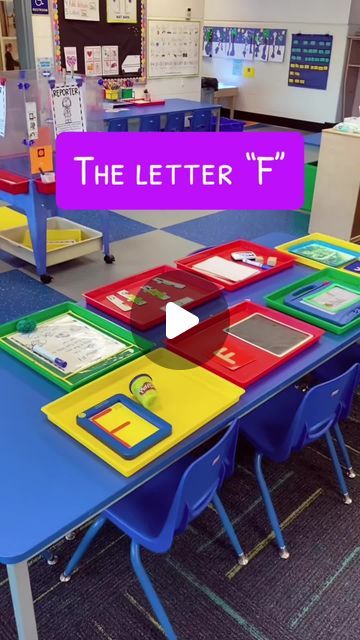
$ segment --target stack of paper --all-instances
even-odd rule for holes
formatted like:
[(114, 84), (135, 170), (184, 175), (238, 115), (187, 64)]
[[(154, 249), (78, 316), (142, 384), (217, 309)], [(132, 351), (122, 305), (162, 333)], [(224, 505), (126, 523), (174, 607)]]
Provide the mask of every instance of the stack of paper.
[(202, 273), (208, 274), (215, 277), (220, 280), (233, 282), (235, 283), (240, 282), (256, 275), (261, 270), (254, 267), (243, 264), (236, 263), (220, 257), (219, 256), (215, 256), (194, 265), (193, 269)]

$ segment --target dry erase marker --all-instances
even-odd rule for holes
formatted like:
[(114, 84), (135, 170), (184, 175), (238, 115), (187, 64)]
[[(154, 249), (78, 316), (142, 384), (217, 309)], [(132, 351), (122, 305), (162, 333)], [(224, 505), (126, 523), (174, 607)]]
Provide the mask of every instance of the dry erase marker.
[(271, 269), (271, 267), (267, 265), (262, 264), (261, 262), (257, 262), (253, 260), (242, 259), (241, 262), (250, 266), (256, 267), (265, 270)]
[(67, 367), (67, 362), (56, 356), (48, 352), (40, 346), (36, 345), (32, 349), (35, 354), (36, 354), (40, 356), (59, 367), (63, 369)]

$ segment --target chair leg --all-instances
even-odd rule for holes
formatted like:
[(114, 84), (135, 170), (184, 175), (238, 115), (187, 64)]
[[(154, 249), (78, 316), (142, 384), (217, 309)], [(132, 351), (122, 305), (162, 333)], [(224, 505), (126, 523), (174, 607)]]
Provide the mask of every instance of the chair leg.
[(99, 532), (107, 520), (106, 516), (101, 515), (89, 528), (72, 556), (63, 573), (61, 574), (60, 579), (61, 582), (68, 582), (71, 578), (71, 576), (77, 567), (83, 556), (87, 550), (89, 546), (93, 540)]
[(271, 496), (264, 477), (262, 469), (262, 454), (258, 453), (255, 453), (254, 463), (256, 476), (260, 489), (270, 523), (274, 532), (277, 544), (279, 548), (279, 554), (282, 559), (288, 559), (290, 555), (286, 547), (277, 515), (272, 502)]
[(216, 510), (220, 518), (226, 532), (238, 557), (239, 564), (244, 566), (249, 562), (241, 546), (237, 536), (231, 522), (223, 505), (217, 493), (215, 493), (213, 499), (213, 503)]
[(44, 550), (41, 554), (43, 558), (47, 563), (50, 566), (56, 565), (58, 561), (58, 556), (53, 553), (50, 548)]
[(329, 431), (325, 435), (326, 440), (329, 451), (333, 464), (340, 488), (343, 495), (345, 504), (351, 504), (352, 500), (349, 494), (348, 490), (341, 467), (336, 451), (334, 444)]
[(344, 439), (342, 432), (338, 423), (334, 427), (334, 433), (344, 460), (347, 472), (347, 476), (352, 479), (356, 477), (356, 475), (353, 469), (351, 461)]
[(176, 640), (177, 637), (173, 629), (163, 606), (142, 564), (140, 554), (140, 546), (133, 540), (131, 540), (131, 560), (134, 571), (149, 602), (155, 614), (163, 629), (168, 640)]

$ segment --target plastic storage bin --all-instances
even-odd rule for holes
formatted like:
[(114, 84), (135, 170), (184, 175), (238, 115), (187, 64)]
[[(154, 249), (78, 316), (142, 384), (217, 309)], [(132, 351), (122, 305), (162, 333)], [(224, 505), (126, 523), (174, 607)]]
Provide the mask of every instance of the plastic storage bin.
[[(53, 217), (48, 219), (47, 224), (47, 266), (51, 266), (98, 251), (102, 250), (102, 233), (93, 229), (86, 227), (69, 220), (59, 217)], [(35, 259), (31, 243), (28, 226), (21, 227), (0, 231), (0, 249), (5, 251), (31, 264), (35, 265)], [(60, 242), (57, 245), (53, 242)]]
[[(241, 132), (244, 130), (245, 122), (224, 117), (221, 117), (220, 122), (220, 132)], [(212, 131), (216, 131), (216, 122), (217, 122), (216, 118), (212, 118)]]

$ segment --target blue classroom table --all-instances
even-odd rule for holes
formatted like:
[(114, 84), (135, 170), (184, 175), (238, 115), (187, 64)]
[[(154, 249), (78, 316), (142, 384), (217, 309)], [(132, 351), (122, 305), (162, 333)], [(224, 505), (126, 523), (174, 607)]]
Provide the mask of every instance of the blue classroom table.
[(130, 106), (119, 110), (115, 109), (111, 112), (107, 111), (102, 114), (104, 121), (107, 121), (115, 118), (118, 119), (128, 119), (126, 120), (140, 119), (146, 115), (153, 115), (168, 116), (177, 113), (185, 113), (186, 115), (190, 115), (195, 111), (201, 111), (205, 110), (217, 113), (217, 125), (216, 130), (219, 131), (221, 105), (217, 105), (182, 99), (167, 99), (163, 105), (138, 107)]
[[(3, 515), (0, 530), (0, 562), (6, 564), (19, 637), (20, 640), (38, 640), (37, 630), (27, 561), (35, 555), (127, 494), (217, 433), (234, 418), (245, 415), (301, 377), (342, 352), (360, 338), (360, 329), (340, 336), (326, 333), (318, 343), (249, 388), (239, 403), (209, 423), (190, 437), (130, 478), (123, 477), (47, 421), (40, 408), (64, 394), (61, 390), (0, 349), (0, 373), (2, 406), (1, 427), (2, 463), (0, 467), (0, 508)], [(313, 270), (300, 265), (226, 295), (229, 306), (246, 298), (262, 303), (265, 294), (310, 274)], [(144, 334), (159, 343), (164, 339), (165, 331), (163, 325)], [(217, 311), (217, 301), (203, 306), (199, 313), (202, 318)], [(273, 245), (283, 241), (283, 237), (271, 233), (270, 238)], [(268, 245), (267, 237), (256, 240)]]

